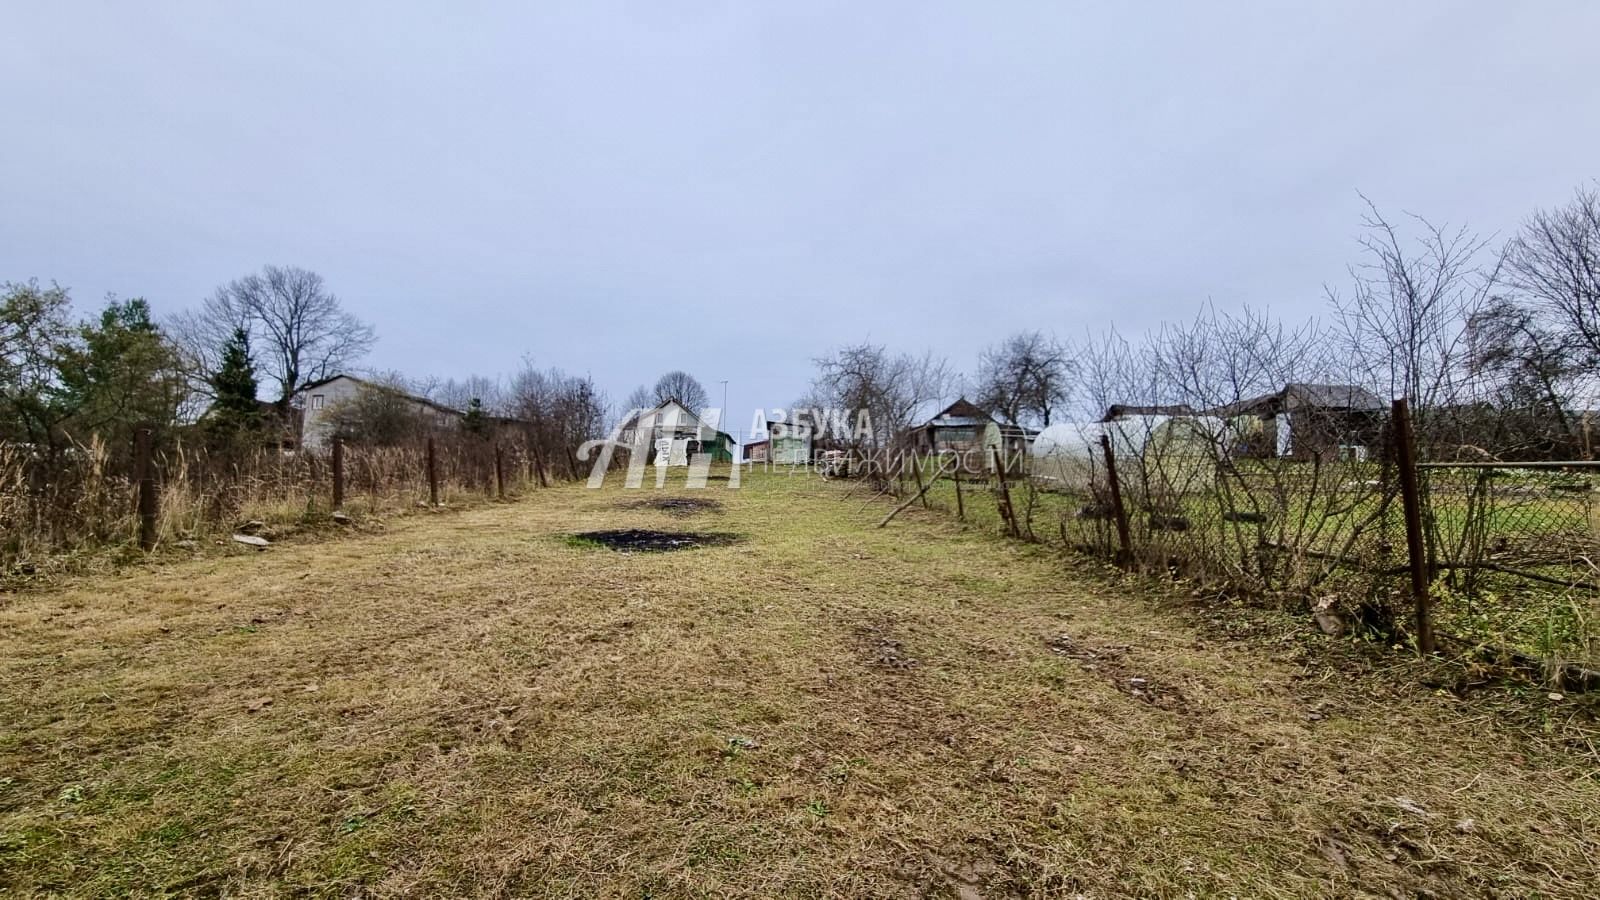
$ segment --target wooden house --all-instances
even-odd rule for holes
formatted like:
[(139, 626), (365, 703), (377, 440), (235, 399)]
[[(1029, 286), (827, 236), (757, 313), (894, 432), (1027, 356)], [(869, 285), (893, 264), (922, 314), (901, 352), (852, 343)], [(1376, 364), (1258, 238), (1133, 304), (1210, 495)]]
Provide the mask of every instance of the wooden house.
[(654, 408), (638, 412), (623, 423), (619, 430), (619, 438), (623, 444), (637, 445), (641, 429), (646, 430), (645, 442), (649, 449), (649, 462), (659, 466), (687, 466), (702, 454), (709, 454), (712, 462), (733, 462), (737, 443), (732, 436), (707, 423), (675, 399), (670, 399)]
[(1366, 459), (1380, 443), (1388, 406), (1379, 397), (1357, 385), (1290, 383), (1277, 392), (1224, 405), (1207, 414), (1228, 420), (1231, 455), (1248, 458), (1282, 458), (1302, 460)]
[(346, 374), (339, 374), (305, 384), (295, 392), (292, 407), (299, 415), (299, 446), (306, 451), (319, 452), (327, 450), (337, 429), (338, 414), (342, 408), (358, 402), (369, 392), (379, 392), (385, 397), (391, 398), (416, 419), (419, 426), (444, 429), (456, 426), (465, 418), (465, 413), (423, 397), (408, 394), (394, 387), (370, 381)]
[(960, 471), (965, 474), (992, 473), (995, 469), (994, 451), (999, 450), (1007, 474), (1020, 474), (1026, 461), (1029, 443), (1036, 432), (1017, 426), (1002, 424), (981, 408), (962, 397), (912, 427), (907, 434), (907, 449), (920, 455), (953, 456), (959, 461)]
[(773, 463), (783, 465), (797, 465), (809, 463), (812, 459), (813, 441), (811, 428), (805, 425), (768, 421), (766, 427), (769, 459)]

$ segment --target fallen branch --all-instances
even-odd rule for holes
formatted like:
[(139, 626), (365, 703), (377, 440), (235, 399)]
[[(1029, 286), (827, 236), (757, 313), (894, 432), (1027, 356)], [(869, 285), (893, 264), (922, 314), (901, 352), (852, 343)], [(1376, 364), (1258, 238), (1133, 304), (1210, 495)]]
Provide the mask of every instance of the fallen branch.
[(878, 524), (877, 528), (883, 528), (901, 512), (923, 497), (930, 488), (946, 473), (947, 467), (941, 466), (940, 470), (917, 492), (908, 498), (883, 518)]
[(890, 488), (886, 485), (864, 503), (859, 511), (864, 511), (869, 507), (880, 497), (889, 492)]
[[(1441, 562), (1432, 567), (1437, 571), (1456, 570), (1487, 570), (1525, 579), (1573, 589), (1592, 591), (1600, 591), (1600, 586), (1592, 582), (1560, 578), (1510, 567), (1490, 562), (1468, 563), (1445, 563)], [(1403, 574), (1410, 570), (1404, 567), (1383, 570), (1380, 574), (1391, 575)]]
[(1487, 663), (1498, 664), (1507, 662), (1516, 669), (1537, 676), (1554, 676), (1558, 684), (1565, 690), (1582, 693), (1600, 688), (1600, 671), (1588, 669), (1577, 663), (1554, 663), (1512, 648), (1473, 640), (1447, 632), (1436, 631), (1436, 635), (1462, 647), (1471, 655)]

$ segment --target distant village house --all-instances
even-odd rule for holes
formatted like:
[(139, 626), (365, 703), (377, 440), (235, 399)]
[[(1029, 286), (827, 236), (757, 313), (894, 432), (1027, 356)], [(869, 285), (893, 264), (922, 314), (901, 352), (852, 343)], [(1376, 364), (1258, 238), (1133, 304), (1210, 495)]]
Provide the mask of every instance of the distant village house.
[(1164, 422), (1207, 420), (1215, 424), (1204, 429), (1224, 444), (1219, 450), (1234, 458), (1311, 460), (1364, 459), (1381, 440), (1388, 406), (1379, 397), (1358, 385), (1290, 383), (1280, 390), (1201, 411), (1182, 404), (1166, 405), (1113, 404), (1101, 421), (1108, 424), (1142, 420), (1148, 430), (1165, 429)]
[(981, 408), (962, 397), (913, 426), (908, 433), (909, 448), (921, 455), (955, 456), (963, 473), (985, 473), (995, 471), (994, 451), (999, 450), (1008, 475), (1019, 472), (1026, 457), (1029, 445), (1038, 432), (1018, 426), (1001, 423)]
[(1347, 459), (1364, 460), (1381, 439), (1388, 405), (1366, 388), (1344, 384), (1290, 383), (1277, 392), (1224, 405), (1211, 414), (1229, 421), (1233, 456), (1248, 458), (1283, 458), (1303, 461)]
[(813, 443), (812, 433), (809, 426), (792, 423), (769, 421), (765, 423), (767, 436), (744, 444), (744, 459), (748, 462), (769, 463), (783, 465), (796, 465), (809, 463), (812, 459)]
[(465, 413), (425, 398), (409, 394), (392, 387), (345, 374), (340, 374), (303, 385), (296, 393), (293, 406), (299, 411), (299, 446), (304, 450), (321, 453), (330, 447), (339, 423), (339, 411), (361, 401), (365, 392), (380, 391), (388, 398), (395, 400), (401, 409), (414, 416), (419, 424), (442, 429), (456, 427), (465, 417)]
[(709, 455), (712, 462), (733, 462), (736, 443), (732, 436), (707, 423), (675, 399), (670, 399), (654, 408), (637, 412), (624, 421), (619, 431), (619, 440), (624, 444), (637, 446), (641, 429), (646, 430), (647, 461), (659, 466), (686, 466), (702, 455)]

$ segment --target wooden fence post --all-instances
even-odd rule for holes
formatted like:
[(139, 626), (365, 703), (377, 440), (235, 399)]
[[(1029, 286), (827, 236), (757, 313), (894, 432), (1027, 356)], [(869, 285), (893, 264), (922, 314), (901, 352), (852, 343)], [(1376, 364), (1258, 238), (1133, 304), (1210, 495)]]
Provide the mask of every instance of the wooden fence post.
[(343, 439), (336, 434), (332, 439), (332, 504), (334, 512), (342, 509), (344, 503), (345, 487), (344, 452)]
[(917, 494), (906, 499), (880, 521), (877, 527), (883, 528), (901, 512), (910, 506), (923, 496), (928, 489), (932, 487), (943, 473), (942, 468), (939, 472), (935, 473), (934, 478), (922, 487)]
[(995, 466), (997, 482), (996, 497), (1000, 514), (1010, 536), (1017, 539), (1020, 535), (1010, 500), (1009, 487), (1001, 454), (998, 448), (992, 448), (991, 453)]
[(494, 467), (498, 498), (503, 501), (506, 497), (503, 449), (497, 442), (494, 447)]
[(1417, 464), (1417, 454), (1408, 401), (1404, 398), (1393, 400), (1392, 409), (1394, 447), (1402, 497), (1416, 626), (1417, 643), (1419, 654), (1428, 655), (1434, 652), (1434, 638), (1431, 621), (1430, 579), (1421, 509), (1421, 489)]
[(153, 468), (153, 433), (150, 427), (141, 427), (136, 430), (135, 451), (135, 476), (137, 480), (137, 509), (139, 524), (139, 545), (142, 550), (148, 552), (154, 549), (157, 536), (158, 501)]
[(1120, 563), (1125, 566), (1132, 566), (1133, 555), (1129, 522), (1122, 496), (1112, 443), (1109, 435), (1102, 434), (1100, 440), (1107, 469), (1108, 480), (1112, 503), (1112, 510), (1118, 535), (1120, 550), (1118, 555)]
[(426, 446), (426, 462), (430, 501), (430, 506), (438, 507), (438, 485), (435, 442), (433, 437), (429, 435)]
[(930, 508), (926, 494), (920, 462), (915, 453), (912, 454), (912, 467), (922, 504), (925, 510)]
[(964, 502), (961, 485), (961, 458), (958, 454), (955, 458), (954, 469), (952, 473), (952, 477), (954, 484), (957, 503), (958, 521), (964, 521)]
[(539, 488), (549, 488), (549, 482), (541, 453), (537, 443), (531, 445), (532, 456), (537, 475)]

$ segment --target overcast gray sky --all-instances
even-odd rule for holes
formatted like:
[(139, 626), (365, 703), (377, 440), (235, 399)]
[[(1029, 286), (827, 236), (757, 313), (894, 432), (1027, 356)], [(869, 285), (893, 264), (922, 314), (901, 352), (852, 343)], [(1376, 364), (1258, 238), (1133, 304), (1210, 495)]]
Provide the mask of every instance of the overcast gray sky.
[(313, 268), (381, 337), (369, 365), (421, 376), (511, 372), (523, 357), (593, 375), (615, 400), (670, 367), (693, 371), (716, 399), (726, 378), (738, 428), (754, 406), (785, 405), (805, 387), (814, 355), (864, 336), (909, 350), (934, 349), (969, 370), (980, 347), (1024, 327), (1075, 335), (1113, 323), (1135, 333), (1212, 300), (1310, 315), (1353, 257), (1363, 191), (1382, 207), (1506, 234), (1533, 208), (1558, 204), (1600, 173), (1600, 2), (1169, 3), (511, 3), (280, 3), (12, 3), (0, 19), (0, 280), (57, 280), (88, 311), (108, 292), (148, 298), (161, 314), (196, 303), (218, 284), (273, 262)]

